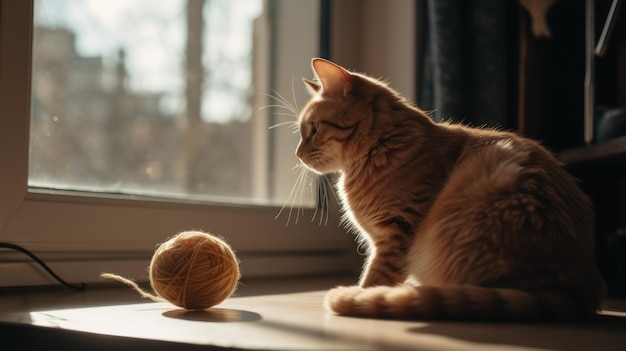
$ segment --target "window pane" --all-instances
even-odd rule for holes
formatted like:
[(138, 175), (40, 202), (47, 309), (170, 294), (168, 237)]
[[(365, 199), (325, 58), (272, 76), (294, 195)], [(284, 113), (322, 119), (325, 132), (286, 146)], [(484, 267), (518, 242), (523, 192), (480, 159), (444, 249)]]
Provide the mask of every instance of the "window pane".
[[(33, 54), (29, 187), (36, 188), (201, 199), (246, 203), (283, 203), (286, 199), (273, 194), (271, 181), (259, 181), (278, 171), (267, 166), (276, 157), (293, 157), (293, 149), (270, 155), (267, 138), (275, 137), (264, 111), (257, 107), (271, 104), (266, 95), (270, 90), (268, 74), (259, 74), (254, 70), (268, 70), (257, 56), (269, 49), (269, 31), (258, 25), (265, 15), (263, 0), (39, 0), (35, 2)], [(312, 196), (308, 193), (298, 202), (311, 203)]]

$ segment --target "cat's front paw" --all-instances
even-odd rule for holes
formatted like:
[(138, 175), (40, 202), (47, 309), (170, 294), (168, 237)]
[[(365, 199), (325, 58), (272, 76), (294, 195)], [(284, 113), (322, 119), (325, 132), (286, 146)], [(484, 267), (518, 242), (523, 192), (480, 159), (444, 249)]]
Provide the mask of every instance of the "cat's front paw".
[(407, 300), (406, 295), (411, 295), (411, 299), (415, 293), (414, 287), (406, 286), (393, 287), (385, 286), (381, 286), (365, 288), (358, 286), (341, 286), (329, 290), (325, 299), (325, 305), (326, 309), (341, 315), (354, 316), (373, 316), (385, 314), (393, 305), (396, 300)]
[(421, 298), (415, 286), (403, 284), (398, 286), (380, 286), (367, 288), (363, 288), (359, 286), (343, 286), (334, 288), (328, 291), (325, 300), (325, 305), (326, 309), (340, 315), (353, 316), (388, 317), (399, 317), (403, 318), (410, 314), (415, 312)]
[(329, 290), (325, 297), (324, 305), (327, 310), (343, 315), (348, 315), (352, 314), (356, 307), (355, 302), (357, 296), (365, 290), (365, 289), (359, 286), (340, 286)]

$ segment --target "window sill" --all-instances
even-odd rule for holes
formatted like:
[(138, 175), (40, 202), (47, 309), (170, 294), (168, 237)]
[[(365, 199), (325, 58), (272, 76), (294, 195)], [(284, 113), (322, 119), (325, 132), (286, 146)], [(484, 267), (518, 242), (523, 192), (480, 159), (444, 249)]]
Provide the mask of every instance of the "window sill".
[(302, 277), (287, 279), (254, 279), (244, 282), (234, 296), (215, 308), (200, 312), (186, 312), (165, 303), (143, 303), (135, 293), (126, 288), (97, 287), (83, 292), (70, 292), (63, 290), (0, 291), (0, 329), (2, 350), (38, 349), (51, 344), (60, 349), (69, 350), (147, 349), (158, 350), (234, 349), (239, 350), (394, 350), (414, 349), (459, 350), (524, 350), (553, 349), (586, 350), (592, 349), (621, 350), (626, 342), (623, 326), (626, 322), (626, 313), (612, 310), (590, 323), (558, 325), (554, 324), (532, 325), (399, 321), (391, 321), (338, 317), (325, 312), (322, 306), (324, 291), (337, 284), (350, 284), (356, 277)]

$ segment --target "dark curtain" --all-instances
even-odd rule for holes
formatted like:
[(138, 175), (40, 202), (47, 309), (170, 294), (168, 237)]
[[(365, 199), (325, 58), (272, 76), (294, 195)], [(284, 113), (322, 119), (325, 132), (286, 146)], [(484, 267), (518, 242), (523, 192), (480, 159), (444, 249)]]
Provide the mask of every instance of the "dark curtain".
[(520, 127), (525, 135), (541, 141), (546, 146), (554, 152), (584, 144), (584, 90), (585, 68), (585, 0), (571, 0), (569, 1), (557, 1), (549, 10), (547, 19), (551, 34), (549, 38), (535, 37), (531, 31), (530, 17), (525, 13), (520, 22), (521, 44), (526, 54), (519, 64), (523, 73), (521, 78), (520, 119)]
[(425, 46), (418, 104), (423, 110), (434, 110), (433, 116), (437, 121), (446, 120), (453, 120), (476, 126), (484, 125), (514, 129), (516, 117), (510, 113), (515, 109), (510, 107), (516, 84), (511, 69), (511, 44), (510, 40), (512, 27), (510, 12), (511, 3), (516, 6), (518, 1), (488, 0), (426, 0), (426, 11)]

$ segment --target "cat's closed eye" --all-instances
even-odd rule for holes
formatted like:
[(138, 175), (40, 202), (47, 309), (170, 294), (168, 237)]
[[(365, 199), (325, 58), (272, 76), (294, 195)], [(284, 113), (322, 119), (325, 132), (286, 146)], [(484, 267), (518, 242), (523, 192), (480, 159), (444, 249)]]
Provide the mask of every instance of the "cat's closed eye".
[(319, 122), (316, 121), (311, 123), (311, 136), (314, 136), (317, 132), (319, 128)]

